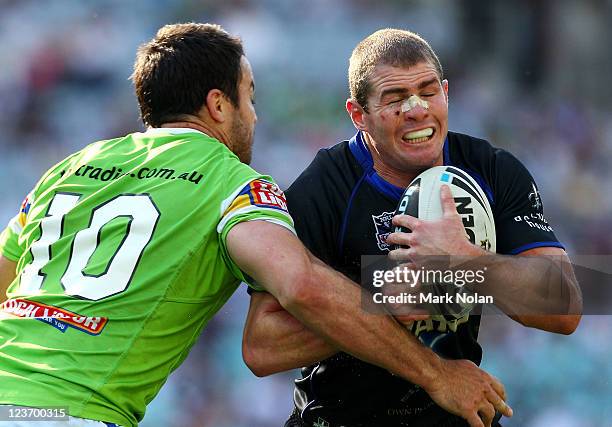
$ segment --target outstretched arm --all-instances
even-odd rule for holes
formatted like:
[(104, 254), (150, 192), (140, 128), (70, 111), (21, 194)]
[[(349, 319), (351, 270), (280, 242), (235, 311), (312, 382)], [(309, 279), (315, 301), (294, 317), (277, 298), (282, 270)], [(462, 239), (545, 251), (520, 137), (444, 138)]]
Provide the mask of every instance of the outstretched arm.
[(277, 299), (280, 305), (311, 330), (337, 348), (365, 361), (385, 368), (417, 384), (428, 384), (432, 381), (440, 361), (437, 355), (423, 346), (404, 328), (391, 317), (370, 314), (380, 310), (365, 299), (363, 306), (359, 287), (344, 276), (319, 261), (315, 261), (297, 238), (287, 230), (277, 225), (262, 221), (238, 223), (227, 235), (227, 244), (229, 254), (237, 265)]
[[(273, 295), (266, 292), (254, 292), (251, 296), (250, 306), (245, 324), (242, 349), (244, 361), (254, 374), (258, 376), (264, 376), (288, 370), (307, 366), (331, 356), (339, 351), (327, 341), (311, 331), (282, 307)], [(426, 314), (414, 312), (410, 314), (394, 315), (395, 319), (406, 327), (410, 327), (415, 320), (424, 320), (430, 317)], [(312, 262), (321, 262), (321, 261), (311, 255)]]
[(496, 409), (510, 417), (512, 411), (505, 403), (505, 393), (501, 384), (494, 378), (468, 361), (443, 360), (423, 345), (411, 334), (390, 316), (368, 314), (367, 311), (377, 309), (368, 298), (362, 300), (359, 287), (339, 273), (331, 269), (321, 262), (314, 261), (299, 240), (287, 230), (277, 225), (262, 221), (237, 223), (228, 233), (226, 242), (229, 253), (235, 263), (276, 298), (281, 306), (307, 327), (335, 347), (369, 363), (377, 365), (423, 387), (438, 404), (449, 411), (465, 418), (473, 426), (484, 426), (482, 419), (489, 425)]

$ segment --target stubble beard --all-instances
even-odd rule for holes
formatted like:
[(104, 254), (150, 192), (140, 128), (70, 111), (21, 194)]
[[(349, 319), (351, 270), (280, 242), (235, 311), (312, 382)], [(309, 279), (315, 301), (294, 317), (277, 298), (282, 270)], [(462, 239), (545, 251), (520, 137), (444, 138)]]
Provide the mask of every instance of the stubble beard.
[(236, 116), (231, 130), (232, 150), (243, 164), (250, 164), (252, 159), (253, 133), (242, 121), (239, 116)]

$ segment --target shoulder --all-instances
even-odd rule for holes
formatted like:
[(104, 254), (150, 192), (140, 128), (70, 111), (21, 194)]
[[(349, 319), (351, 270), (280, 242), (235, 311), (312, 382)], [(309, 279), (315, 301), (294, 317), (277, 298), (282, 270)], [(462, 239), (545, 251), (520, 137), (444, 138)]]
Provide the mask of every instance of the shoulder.
[(355, 183), (363, 173), (361, 167), (350, 151), (348, 141), (343, 141), (333, 146), (319, 150), (313, 160), (309, 165), (292, 184), (287, 191), (288, 197), (297, 192), (302, 193), (306, 191), (314, 191), (319, 192), (329, 190), (342, 193), (347, 191), (350, 192)]
[(352, 174), (359, 166), (350, 150), (348, 141), (343, 141), (330, 147), (320, 149), (315, 156), (313, 160), (303, 173), (315, 176), (323, 177), (327, 176)]
[(308, 217), (310, 227), (315, 219), (326, 222), (328, 226), (333, 227), (342, 215), (346, 207), (354, 188), (358, 183), (364, 172), (357, 160), (350, 150), (348, 141), (344, 141), (333, 146), (319, 150), (312, 162), (291, 185), (285, 192), (290, 212), (294, 218), (299, 235), (303, 218)]
[(448, 146), (449, 164), (466, 165), (471, 166), (476, 170), (485, 170), (490, 169), (497, 172), (500, 167), (502, 169), (515, 167), (519, 166), (525, 168), (522, 164), (513, 154), (506, 150), (495, 146), (485, 139), (479, 138), (464, 134), (453, 132), (448, 132)]
[(476, 166), (483, 166), (491, 162), (498, 154), (500, 149), (494, 146), (487, 140), (464, 134), (449, 131), (447, 146), (445, 149), (449, 158), (447, 159), (450, 163), (459, 165), (467, 163)]
[(504, 203), (498, 203), (507, 199), (508, 193), (520, 184), (520, 186), (531, 185), (533, 178), (523, 163), (507, 150), (493, 146), (488, 140), (454, 132), (448, 132), (448, 139), (445, 149), (445, 164), (458, 167), (469, 173), (481, 186), (487, 195), (492, 205), (504, 206)]

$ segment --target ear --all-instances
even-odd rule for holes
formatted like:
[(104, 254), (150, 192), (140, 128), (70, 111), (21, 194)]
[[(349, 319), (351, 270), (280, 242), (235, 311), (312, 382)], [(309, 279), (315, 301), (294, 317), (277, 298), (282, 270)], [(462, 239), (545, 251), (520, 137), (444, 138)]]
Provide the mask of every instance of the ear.
[(346, 102), (345, 107), (354, 125), (357, 129), (362, 131), (366, 130), (366, 126), (364, 118), (365, 114), (366, 114), (362, 107), (356, 100), (349, 98)]
[(447, 104), (449, 99), (448, 94), (448, 80), (446, 79), (445, 78), (442, 82), (442, 86), (445, 96)]
[(204, 106), (207, 110), (211, 118), (216, 122), (221, 123), (225, 122), (228, 118), (229, 110), (229, 101), (225, 94), (221, 90), (217, 89), (212, 89), (207, 93), (206, 101)]

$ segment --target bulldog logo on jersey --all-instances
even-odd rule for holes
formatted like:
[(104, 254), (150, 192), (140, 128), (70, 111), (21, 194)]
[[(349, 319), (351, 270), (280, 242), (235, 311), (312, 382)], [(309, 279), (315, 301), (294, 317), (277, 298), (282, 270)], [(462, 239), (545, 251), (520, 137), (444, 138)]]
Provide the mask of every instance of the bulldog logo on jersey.
[(376, 238), (378, 247), (382, 251), (389, 251), (391, 246), (385, 242), (389, 234), (393, 231), (391, 222), (395, 212), (384, 212), (379, 215), (371, 215), (375, 226), (376, 232)]

